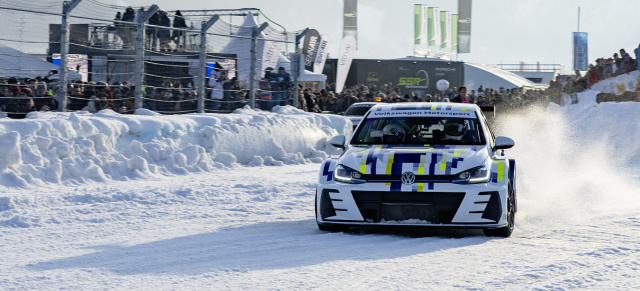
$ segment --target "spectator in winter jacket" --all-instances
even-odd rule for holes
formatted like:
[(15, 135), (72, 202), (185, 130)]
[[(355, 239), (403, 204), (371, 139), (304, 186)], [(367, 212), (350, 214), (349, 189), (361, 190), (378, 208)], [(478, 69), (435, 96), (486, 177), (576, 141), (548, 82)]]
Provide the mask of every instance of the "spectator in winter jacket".
[[(176, 28), (180, 28), (182, 29), (187, 28), (186, 22), (179, 9), (178, 11), (176, 11), (173, 23), (173, 27)], [(173, 33), (172, 38), (176, 44), (178, 50), (181, 49), (184, 44), (184, 38), (183, 40), (184, 31), (178, 30), (174, 30)]]
[(634, 59), (630, 57), (631, 56), (627, 53), (626, 53), (623, 58), (624, 62), (623, 69), (624, 73), (629, 73), (635, 70), (636, 68), (636, 63)]
[(601, 78), (599, 70), (594, 66), (592, 65), (590, 65), (589, 69), (587, 72), (588, 88), (591, 88), (592, 85), (600, 81)]
[(470, 103), (470, 101), (467, 97), (467, 87), (465, 86), (461, 86), (458, 90), (458, 95), (452, 99), (451, 98), (451, 102), (462, 103)]
[(622, 60), (618, 55), (618, 53), (614, 53), (613, 58), (612, 73), (613, 71), (612, 76), (616, 76), (622, 73)]
[(608, 59), (603, 60), (602, 69), (601, 79), (607, 79), (612, 77), (613, 75), (613, 60), (612, 58), (608, 58)]
[[(134, 28), (134, 24), (123, 24), (121, 27), (121, 36), (123, 41), (123, 45), (128, 46), (132, 46), (135, 39), (133, 35), (135, 30)], [(122, 15), (122, 21), (125, 22), (133, 22), (135, 17), (135, 12), (132, 7), (127, 7), (125, 11)]]

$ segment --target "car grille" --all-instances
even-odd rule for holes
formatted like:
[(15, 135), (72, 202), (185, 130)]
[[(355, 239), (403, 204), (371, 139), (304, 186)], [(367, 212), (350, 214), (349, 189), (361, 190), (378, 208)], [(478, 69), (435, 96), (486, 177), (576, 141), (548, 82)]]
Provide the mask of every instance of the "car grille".
[[(454, 177), (454, 175), (415, 175), (415, 183), (450, 183)], [(364, 174), (363, 179), (369, 182), (402, 182), (402, 175), (378, 175)]]
[(464, 197), (465, 193), (439, 192), (426, 192), (422, 193), (410, 192), (365, 191), (352, 191), (353, 197), (362, 215), (367, 222), (377, 223), (382, 221), (415, 219), (425, 221), (436, 224), (442, 224), (451, 223), (454, 216)]

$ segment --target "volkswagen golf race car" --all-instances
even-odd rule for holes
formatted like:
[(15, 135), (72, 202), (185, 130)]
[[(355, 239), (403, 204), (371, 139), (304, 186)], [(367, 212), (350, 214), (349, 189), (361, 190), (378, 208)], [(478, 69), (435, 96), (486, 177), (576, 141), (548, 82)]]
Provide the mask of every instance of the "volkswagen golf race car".
[(505, 150), (514, 146), (515, 142), (508, 137), (494, 136), (480, 107), (473, 104), (445, 103), (396, 103), (376, 105), (368, 111), (348, 142), (343, 134), (330, 139), (331, 144), (344, 150), (340, 156), (328, 158), (322, 165), (316, 190), (315, 208), (317, 224), (322, 231), (344, 231), (354, 226), (409, 226), (459, 228), (481, 228), (487, 236), (509, 237), (514, 229), (514, 219), (517, 208), (516, 193), (516, 162), (505, 155)]

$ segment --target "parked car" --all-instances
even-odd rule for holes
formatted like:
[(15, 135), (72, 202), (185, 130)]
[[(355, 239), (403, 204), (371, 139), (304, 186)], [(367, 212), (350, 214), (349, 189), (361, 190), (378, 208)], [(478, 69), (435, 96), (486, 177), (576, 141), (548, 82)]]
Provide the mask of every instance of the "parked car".
[(360, 102), (353, 104), (345, 111), (343, 115), (351, 120), (353, 124), (354, 130), (356, 127), (370, 108), (381, 103), (379, 102)]
[(322, 165), (316, 190), (315, 208), (318, 227), (322, 230), (333, 231), (344, 231), (354, 226), (415, 226), (449, 228), (481, 228), (487, 236), (509, 237), (514, 230), (517, 207), (516, 192), (516, 161), (506, 157), (505, 150), (514, 146), (515, 142), (508, 137), (494, 136), (480, 107), (473, 104), (449, 103), (396, 103), (392, 104), (378, 104), (371, 108), (356, 128), (348, 143), (343, 135), (336, 136), (329, 140), (331, 144), (345, 150), (340, 156), (327, 159)]

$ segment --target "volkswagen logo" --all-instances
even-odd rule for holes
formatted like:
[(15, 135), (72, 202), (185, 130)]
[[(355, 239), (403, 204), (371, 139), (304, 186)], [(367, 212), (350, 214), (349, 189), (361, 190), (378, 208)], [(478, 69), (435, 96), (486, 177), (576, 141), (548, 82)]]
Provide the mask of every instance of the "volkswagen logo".
[(411, 172), (405, 172), (404, 174), (403, 172), (401, 179), (402, 183), (407, 185), (412, 184), (415, 182), (415, 175)]

